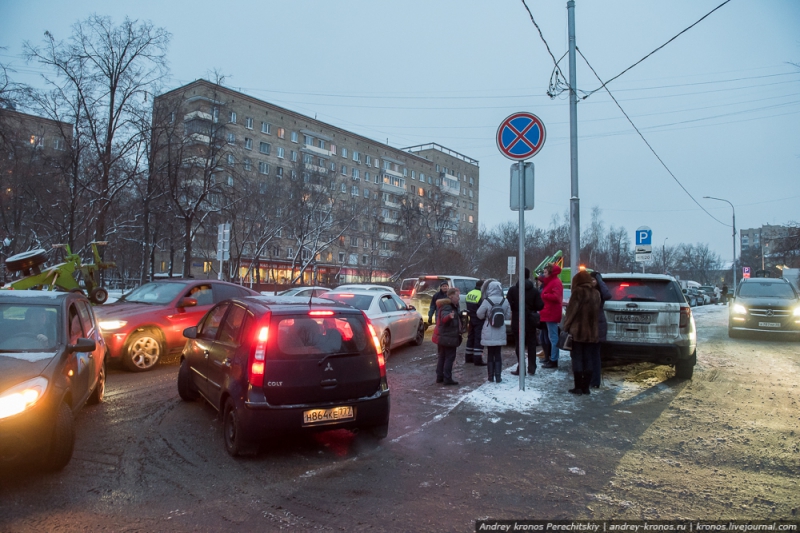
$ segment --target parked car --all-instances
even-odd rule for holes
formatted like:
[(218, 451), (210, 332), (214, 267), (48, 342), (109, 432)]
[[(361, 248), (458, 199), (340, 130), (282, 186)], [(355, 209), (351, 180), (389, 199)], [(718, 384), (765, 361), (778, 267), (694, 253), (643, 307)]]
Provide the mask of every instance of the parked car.
[(349, 305), (364, 312), (374, 327), (380, 341), (381, 350), (384, 356), (388, 360), (392, 350), (401, 345), (410, 342), (418, 346), (424, 341), (425, 327), (421, 314), (412, 306), (406, 304), (395, 293), (367, 290), (344, 292), (331, 292), (326, 295), (325, 299)]
[(396, 295), (394, 288), (387, 286), (375, 284), (344, 284), (346, 285), (341, 285), (331, 290), (336, 292), (349, 291), (359, 290), (382, 291), (388, 291)]
[(691, 307), (695, 307), (701, 305), (702, 299), (698, 292), (698, 290), (694, 288), (686, 288), (681, 290), (687, 302)]
[(70, 293), (28, 290), (0, 291), (0, 464), (33, 458), (40, 461), (48, 469), (58, 470), (67, 465), (72, 457), (75, 438), (74, 416), (85, 403), (98, 404), (104, 398), (106, 372), (104, 358), (105, 346), (88, 299), (79, 292)]
[[(441, 283), (446, 281), (450, 287), (455, 287), (459, 289), (461, 294), (460, 307), (461, 312), (466, 310), (466, 294), (475, 288), (475, 284), (478, 278), (454, 275), (426, 275), (419, 277), (415, 286), (414, 293), (411, 299), (411, 303), (423, 316), (427, 317), (433, 295), (438, 291)], [(432, 321), (435, 322), (435, 313)]]
[(698, 288), (709, 296), (709, 301), (706, 303), (715, 304), (719, 302), (720, 294), (721, 293), (720, 289), (714, 286), (702, 286)]
[(179, 395), (183, 400), (191, 401), (201, 397), (222, 414), (224, 446), (231, 456), (256, 453), (259, 441), (286, 432), (307, 432), (335, 429), (366, 430), (379, 439), (387, 436), (390, 406), (384, 359), (375, 329), (365, 314), (351, 306), (315, 298), (310, 302), (301, 298), (259, 296), (233, 299), (214, 305), (197, 326), (188, 327), (184, 332), (187, 341), (183, 350), (177, 382)]
[[(277, 296), (293, 296), (309, 298), (310, 296), (319, 297), (332, 290), (329, 288), (318, 286), (310, 286), (308, 287), (295, 287), (278, 292)], [(266, 291), (261, 293), (262, 295), (269, 296), (273, 295), (273, 292)]]
[(765, 331), (779, 334), (800, 333), (800, 298), (794, 288), (785, 278), (746, 278), (740, 282), (729, 305), (728, 333), (730, 337), (737, 337), (741, 333), (748, 331)]
[(217, 280), (193, 280), (175, 279), (171, 280), (160, 280), (144, 284), (123, 296), (114, 303), (97, 307), (96, 312), (99, 319), (99, 325), (106, 343), (108, 356), (113, 361), (121, 361), (124, 367), (131, 371), (144, 371), (152, 369), (165, 354), (181, 351), (186, 341), (181, 332), (187, 327), (194, 326), (213, 304), (232, 297), (242, 297), (259, 294), (245, 287)]
[(691, 379), (696, 361), (696, 327), (690, 306), (678, 283), (673, 277), (665, 275), (628, 273), (624, 274), (604, 274), (603, 278), (612, 296), (611, 300), (605, 302), (604, 309), (608, 324), (607, 342), (602, 344), (603, 356), (673, 365), (678, 378)]
[(413, 295), (415, 285), (419, 278), (407, 278), (402, 280), (400, 288), (398, 295), (403, 299), (410, 299)]

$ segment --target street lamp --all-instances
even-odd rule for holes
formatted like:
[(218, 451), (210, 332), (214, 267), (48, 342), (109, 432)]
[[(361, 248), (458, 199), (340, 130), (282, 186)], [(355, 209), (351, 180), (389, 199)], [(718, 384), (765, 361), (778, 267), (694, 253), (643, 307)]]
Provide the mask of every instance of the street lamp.
[(718, 201), (722, 201), (727, 203), (731, 206), (733, 214), (732, 222), (733, 250), (733, 261), (732, 265), (733, 277), (733, 290), (735, 295), (736, 287), (736, 266), (735, 262), (736, 252), (735, 254), (736, 246), (736, 238), (735, 215), (735, 209), (733, 205), (730, 201), (724, 199), (713, 197), (708, 196), (704, 196), (704, 198), (709, 199), (713, 199)]
[(662, 258), (664, 266), (663, 271), (664, 269), (664, 274), (667, 274), (667, 261), (665, 253), (665, 244), (667, 239), (668, 241), (668, 237), (666, 237), (662, 245)]

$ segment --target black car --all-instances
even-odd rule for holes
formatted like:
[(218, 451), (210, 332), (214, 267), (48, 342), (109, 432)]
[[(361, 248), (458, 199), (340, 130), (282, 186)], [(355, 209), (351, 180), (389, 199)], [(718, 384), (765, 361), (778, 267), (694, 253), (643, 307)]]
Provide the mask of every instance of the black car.
[(75, 439), (74, 414), (86, 403), (95, 404), (102, 401), (105, 387), (104, 342), (99, 333), (91, 306), (87, 298), (79, 293), (3, 290), (0, 294), (0, 465), (32, 458), (38, 459), (46, 468), (56, 470), (63, 468), (71, 459)]
[(749, 331), (762, 331), (778, 333), (800, 333), (800, 298), (795, 290), (788, 281), (782, 278), (746, 278), (740, 282), (734, 294), (734, 298), (729, 304), (729, 315), (728, 332), (730, 337), (737, 337), (741, 333)]
[(375, 331), (364, 313), (350, 306), (316, 298), (272, 297), (263, 296), (231, 299), (214, 306), (197, 325), (184, 331), (187, 342), (182, 354), (178, 380), (178, 393), (186, 402), (202, 397), (222, 414), (225, 449), (233, 456), (256, 453), (259, 441), (282, 432), (306, 432), (333, 429), (367, 430), (380, 439), (388, 434), (390, 404), (384, 357)]

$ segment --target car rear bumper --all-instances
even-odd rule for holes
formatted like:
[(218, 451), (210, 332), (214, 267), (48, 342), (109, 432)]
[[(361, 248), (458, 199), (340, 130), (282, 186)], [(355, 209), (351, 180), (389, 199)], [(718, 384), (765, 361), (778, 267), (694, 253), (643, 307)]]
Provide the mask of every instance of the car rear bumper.
[[(390, 404), (389, 391), (380, 391), (371, 397), (320, 404), (314, 404), (279, 406), (269, 404), (265, 401), (245, 401), (240, 415), (243, 427), (250, 438), (262, 438), (272, 435), (277, 431), (287, 433), (323, 431), (337, 429), (356, 429), (389, 424)], [(303, 425), (303, 412), (313, 409), (325, 409), (352, 405), (355, 419), (314, 425)]]
[(610, 341), (601, 343), (601, 353), (603, 358), (619, 358), (665, 364), (675, 364), (676, 361), (691, 358), (695, 351), (696, 345), (690, 343), (674, 344), (627, 343), (623, 342)]

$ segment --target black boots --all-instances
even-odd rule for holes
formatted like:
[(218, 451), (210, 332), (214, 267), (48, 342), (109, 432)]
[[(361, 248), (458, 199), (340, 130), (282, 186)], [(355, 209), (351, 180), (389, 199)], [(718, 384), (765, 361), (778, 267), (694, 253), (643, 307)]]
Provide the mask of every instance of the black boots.
[(591, 379), (592, 374), (591, 370), (587, 372), (574, 372), (574, 388), (567, 391), (577, 395), (589, 395), (590, 393), (589, 383)]
[(495, 379), (496, 383), (501, 383), (502, 381), (501, 377), (502, 367), (502, 363), (497, 362), (499, 363), (495, 363), (494, 369), (495, 371)]
[(479, 356), (473, 355), (473, 362), (475, 366), (487, 366), (487, 363), (483, 362), (482, 357), (483, 356)]
[(488, 379), (489, 383), (494, 381), (494, 369), (495, 363), (490, 361), (487, 364)]

